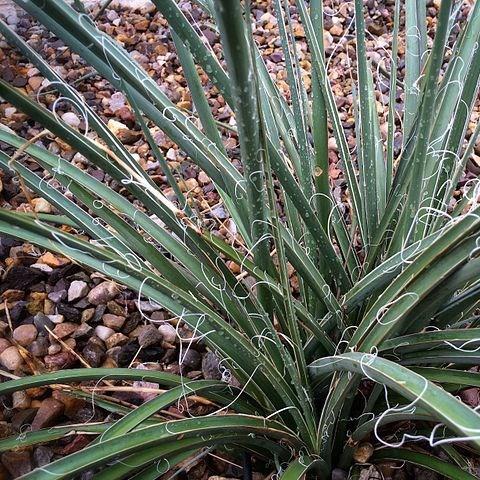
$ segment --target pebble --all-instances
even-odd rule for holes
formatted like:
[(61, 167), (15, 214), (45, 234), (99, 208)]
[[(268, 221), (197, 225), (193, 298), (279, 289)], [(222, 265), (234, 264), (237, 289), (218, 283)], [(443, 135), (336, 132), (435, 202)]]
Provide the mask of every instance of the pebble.
[(47, 315), (48, 319), (54, 324), (59, 324), (63, 323), (65, 319), (64, 315), (60, 314), (53, 314), (51, 315)]
[(33, 420), (32, 425), (32, 431), (36, 431), (53, 425), (56, 420), (63, 414), (64, 410), (64, 404), (61, 402), (51, 397), (44, 400), (43, 401)]
[(210, 476), (209, 475), (208, 480), (238, 480), (237, 478), (231, 477), (226, 477), (214, 475), (215, 476)]
[(139, 344), (143, 347), (147, 347), (155, 345), (160, 345), (163, 339), (162, 335), (156, 327), (150, 324), (141, 327), (139, 332), (138, 339)]
[(30, 472), (33, 468), (31, 460), (30, 453), (28, 450), (23, 450), (19, 451), (12, 451), (6, 452), (1, 455), (1, 461), (4, 466), (12, 476), (13, 478), (17, 478)]
[(123, 143), (128, 145), (133, 143), (141, 137), (142, 133), (131, 130), (124, 124), (113, 119), (110, 119), (107, 124), (107, 126), (114, 135)]
[(36, 357), (42, 357), (48, 354), (49, 343), (46, 337), (42, 336), (40, 336), (30, 345), (29, 350), (32, 355)]
[(135, 10), (142, 14), (151, 13), (155, 11), (155, 7), (154, 3), (150, 0), (118, 0), (119, 5), (123, 8), (128, 8), (135, 11)]
[(0, 354), (4, 351), (11, 346), (11, 344), (8, 340), (4, 338), (0, 338)]
[(27, 394), (26, 392), (21, 390), (22, 391), (17, 391), (12, 393), (12, 405), (14, 409), (24, 410), (30, 408), (31, 403), (31, 399), (30, 398)]
[(51, 292), (48, 294), (48, 297), (52, 302), (57, 303), (58, 303), (66, 298), (67, 293), (66, 290), (61, 290), (57, 291)]
[(77, 339), (75, 338), (80, 338), (90, 336), (91, 333), (93, 329), (91, 326), (86, 323), (82, 323), (78, 327), (74, 333), (72, 333), (71, 337)]
[(220, 369), (220, 365), (218, 356), (212, 352), (207, 352), (202, 359), (202, 371), (203, 375), (206, 380), (221, 380), (222, 376)]
[(95, 309), (93, 308), (89, 308), (82, 311), (81, 322), (84, 323), (88, 322), (92, 319), (95, 312)]
[(188, 368), (192, 369), (196, 369), (199, 368), (202, 362), (202, 357), (199, 352), (191, 348), (186, 351), (181, 359), (181, 365)]
[(115, 330), (120, 330), (124, 324), (126, 320), (126, 317), (112, 314), (108, 313), (110, 314), (104, 314), (102, 318), (103, 324), (106, 326)]
[(17, 112), (17, 109), (14, 107), (6, 107), (4, 113), (5, 117), (8, 119), (12, 118), (15, 113)]
[(45, 264), (38, 263), (34, 263), (36, 264), (31, 265), (31, 268), (34, 268), (39, 270), (43, 272), (48, 274), (52, 272), (53, 270), (53, 268)]
[(469, 388), (464, 390), (460, 393), (460, 397), (463, 402), (469, 405), (474, 408), (478, 407), (480, 404), (480, 389), (478, 388)]
[(152, 313), (162, 308), (160, 305), (152, 301), (140, 301), (138, 306), (140, 311), (146, 313)]
[(32, 324), (24, 324), (16, 328), (13, 332), (13, 339), (19, 344), (24, 347), (29, 345), (37, 338), (38, 332), (36, 326)]
[(136, 329), (138, 325), (141, 320), (141, 316), (136, 312), (129, 316), (126, 321), (122, 329), (123, 333), (131, 336), (130, 334)]
[(60, 352), (61, 352), (62, 348), (60, 344), (58, 343), (52, 343), (48, 348), (48, 355), (54, 355)]
[(53, 332), (58, 338), (62, 339), (69, 336), (74, 332), (75, 332), (78, 327), (77, 324), (69, 322), (65, 322), (59, 324), (55, 326)]
[(93, 288), (88, 294), (87, 298), (90, 304), (97, 305), (104, 304), (113, 299), (118, 293), (118, 289), (116, 285), (112, 282), (108, 281), (104, 281), (98, 285)]
[(36, 409), (30, 408), (31, 409), (21, 410), (14, 414), (11, 419), (11, 425), (13, 429), (19, 432), (23, 427), (27, 425), (30, 430), (30, 425), (37, 411)]
[(52, 459), (53, 455), (53, 451), (48, 447), (43, 445), (41, 445), (34, 450), (33, 457), (34, 462), (36, 467), (42, 467), (50, 463)]
[(81, 399), (82, 398), (77, 398), (64, 392), (59, 390), (54, 390), (51, 396), (56, 400), (60, 402), (64, 405), (64, 410), (63, 415), (68, 418), (73, 418), (76, 414), (79, 409), (84, 407), (86, 404), (85, 400)]
[(108, 302), (107, 303), (107, 308), (109, 312), (109, 313), (120, 316), (125, 316), (126, 312), (125, 308), (120, 305), (114, 301), (110, 301)]
[(2, 280), (1, 290), (4, 291), (10, 289), (22, 290), (27, 288), (37, 283), (45, 278), (45, 274), (42, 272), (33, 268), (21, 266), (14, 266), (8, 270), (6, 274)]
[(348, 476), (347, 472), (341, 469), (337, 468), (336, 468), (332, 470), (331, 480), (347, 480)]
[(50, 370), (54, 371), (71, 367), (79, 360), (72, 354), (68, 352), (61, 352), (53, 355), (48, 355), (44, 357), (44, 362), (46, 367)]
[(125, 106), (126, 101), (124, 96), (123, 93), (119, 92), (115, 92), (110, 98), (109, 105), (110, 110), (113, 112)]
[(104, 341), (105, 341), (116, 332), (112, 329), (108, 327), (101, 325), (100, 325), (95, 328), (94, 332), (97, 337)]
[(332, 26), (329, 31), (331, 35), (335, 36), (339, 36), (343, 35), (344, 31), (344, 30), (341, 24), (336, 24)]
[(198, 182), (202, 185), (210, 184), (211, 180), (205, 172), (201, 171), (198, 176)]
[(5, 349), (0, 355), (0, 361), (8, 370), (13, 371), (21, 367), (23, 363), (23, 359), (16, 346), (12, 346)]
[(80, 118), (74, 113), (72, 112), (66, 112), (61, 116), (62, 120), (70, 126), (76, 128), (78, 128), (81, 122)]
[(105, 349), (96, 343), (88, 342), (82, 351), (82, 356), (91, 367), (99, 367), (102, 363), (105, 356)]
[(129, 338), (125, 335), (121, 333), (115, 333), (105, 340), (105, 344), (107, 348), (108, 349), (126, 344), (129, 340)]
[(96, 324), (100, 323), (102, 318), (106, 311), (106, 305), (104, 304), (100, 304), (102, 305), (99, 305), (95, 308), (94, 313), (90, 322)]
[(38, 332), (43, 333), (48, 333), (47, 329), (48, 327), (51, 331), (53, 329), (55, 325), (54, 324), (50, 318), (46, 315), (40, 312), (33, 317), (33, 323), (35, 326)]
[(53, 208), (51, 204), (47, 201), (40, 197), (38, 197), (31, 200), (34, 208), (35, 213), (44, 213), (49, 214), (53, 212)]
[(73, 307), (66, 304), (61, 303), (57, 305), (56, 310), (58, 314), (63, 316), (65, 320), (77, 322), (81, 319), (81, 315), (80, 311), (76, 308)]
[(369, 459), (370, 459), (374, 452), (374, 448), (372, 444), (368, 442), (363, 442), (365, 443), (362, 443), (356, 447), (353, 453), (353, 457), (356, 462), (361, 463), (367, 463)]
[(64, 257), (57, 256), (51, 253), (52, 252), (47, 252), (39, 258), (38, 263), (42, 263), (47, 265), (53, 268), (56, 268), (64, 266), (70, 263), (70, 260)]
[(68, 291), (68, 302), (72, 302), (79, 299), (84, 297), (88, 294), (89, 290), (88, 284), (86, 282), (79, 280), (74, 280), (70, 285)]
[(158, 330), (162, 336), (164, 341), (168, 343), (173, 344), (176, 342), (177, 337), (176, 328), (171, 325), (167, 323), (166, 323), (159, 326)]
[(13, 80), (12, 84), (16, 87), (24, 87), (27, 83), (27, 79), (25, 76), (21, 75), (17, 75)]
[(28, 297), (28, 302), (26, 306), (28, 311), (31, 315), (35, 315), (35, 314), (44, 310), (44, 301), (46, 297), (46, 294), (42, 292), (31, 292)]

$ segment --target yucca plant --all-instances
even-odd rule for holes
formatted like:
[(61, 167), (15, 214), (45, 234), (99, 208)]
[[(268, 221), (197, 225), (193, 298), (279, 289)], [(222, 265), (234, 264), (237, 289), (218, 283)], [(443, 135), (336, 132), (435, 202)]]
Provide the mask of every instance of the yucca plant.
[[(476, 142), (479, 126), (472, 132), (470, 121), (477, 95), (480, 64), (477, 53), (480, 30), (480, 2), (475, 2), (456, 40), (449, 37), (459, 8), (452, 0), (441, 1), (433, 43), (427, 44), (425, 2), (395, 2), (392, 54), (385, 66), (389, 70), (388, 133), (382, 137), (371, 68), (367, 58), (363, 1), (355, 0), (356, 68), (356, 147), (351, 153), (328, 78), (323, 40), (323, 13), (321, 0), (295, 0), (311, 57), (311, 92), (305, 87), (297, 54), (288, 1), (274, 0), (290, 91), (288, 102), (268, 73), (252, 34), (249, 0), (200, 0), (196, 2), (219, 28), (223, 58), (218, 60), (173, 0), (154, 0), (156, 8), (167, 19), (194, 103), (194, 116), (174, 105), (152, 79), (121, 46), (96, 28), (94, 21), (62, 0), (16, 0), (18, 4), (74, 51), (100, 75), (125, 94), (148, 143), (178, 198), (172, 203), (84, 99), (23, 40), (1, 22), (0, 33), (49, 79), (51, 86), (83, 116), (88, 132), (70, 127), (40, 103), (0, 80), (0, 96), (45, 127), (41, 135), (26, 141), (10, 131), (0, 130), (0, 141), (12, 148), (0, 153), (0, 166), (17, 174), (24, 186), (51, 202), (65, 216), (33, 215), (0, 209), (0, 231), (65, 256), (138, 292), (139, 296), (158, 303), (188, 325), (220, 358), (240, 387), (221, 381), (191, 380), (162, 372), (118, 368), (69, 370), (6, 381), (0, 385), (0, 395), (35, 386), (106, 380), (156, 382), (169, 390), (132, 411), (95, 398), (99, 405), (123, 415), (114, 423), (59, 427), (0, 440), (0, 450), (58, 439), (77, 430), (98, 435), (88, 447), (22, 477), (40, 479), (73, 478), (84, 470), (96, 469), (95, 479), (152, 478), (210, 447), (250, 455), (286, 479), (327, 478), (336, 466), (349, 470), (360, 458), (367, 441), (375, 447), (363, 462), (407, 461), (454, 479), (473, 479), (468, 460), (480, 450), (480, 414), (454, 396), (465, 387), (480, 387), (480, 376), (470, 368), (478, 364), (480, 280), (478, 183), (474, 182), (452, 209), (451, 199)], [(234, 246), (209, 231), (188, 198), (184, 197), (149, 129), (155, 124), (211, 178), (238, 231)], [(222, 126), (213, 118), (196, 66), (203, 70), (234, 112), (240, 148), (241, 170), (235, 166), (222, 140)], [(128, 194), (122, 195), (41, 146), (42, 134), (58, 137), (122, 185)], [(176, 420), (153, 415), (190, 395), (202, 396), (216, 404), (215, 414)], [(347, 209), (342, 209), (331, 192), (328, 176), (328, 138), (334, 135), (347, 185)], [(398, 39), (405, 30), (405, 75), (397, 74)], [(299, 278), (298, 292), (291, 289), (287, 267), (289, 262)], [(395, 103), (401, 88), (404, 100), (401, 121), (396, 121)], [(25, 157), (49, 173), (44, 178), (28, 168)], [(225, 261), (239, 264), (243, 275), (234, 276)], [(402, 133), (402, 149), (395, 148), (394, 136)], [(256, 281), (254, 288), (244, 282), (246, 273)]]

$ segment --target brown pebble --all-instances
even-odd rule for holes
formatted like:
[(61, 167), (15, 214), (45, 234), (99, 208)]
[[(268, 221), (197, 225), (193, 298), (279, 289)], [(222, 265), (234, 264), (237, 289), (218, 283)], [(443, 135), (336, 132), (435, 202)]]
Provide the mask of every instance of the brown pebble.
[(37, 338), (38, 332), (36, 327), (32, 324), (24, 324), (26, 325), (21, 325), (14, 330), (12, 335), (14, 340), (19, 344), (24, 347), (28, 346)]
[(74, 332), (75, 332), (78, 327), (76, 324), (69, 322), (64, 322), (55, 326), (53, 332), (58, 338), (62, 339), (69, 336), (70, 335)]
[(369, 459), (370, 459), (374, 452), (374, 448), (372, 444), (367, 442), (365, 442), (356, 447), (353, 453), (353, 457), (356, 462), (361, 463), (367, 463)]
[(9, 347), (11, 346), (11, 344), (8, 340), (4, 338), (0, 338), (0, 354), (4, 351)]
[(47, 265), (53, 268), (57, 268), (63, 266), (64, 266), (70, 263), (70, 260), (64, 257), (57, 256), (51, 253), (52, 252), (47, 252), (39, 258), (39, 263), (42, 263)]
[(30, 408), (31, 403), (31, 399), (30, 398), (25, 391), (17, 391), (12, 393), (12, 405), (14, 409), (24, 410)]
[(33, 469), (29, 450), (23, 450), (21, 451), (12, 451), (6, 452), (1, 455), (1, 460), (3, 465), (14, 478), (20, 477), (28, 473)]
[(78, 360), (76, 356), (69, 352), (61, 352), (54, 355), (48, 355), (44, 357), (44, 362), (46, 367), (50, 370), (57, 370), (72, 367)]
[(16, 346), (10, 346), (3, 351), (0, 355), (0, 361), (8, 370), (13, 371), (21, 367), (23, 363), (23, 359)]
[(106, 326), (115, 330), (120, 330), (124, 324), (126, 319), (124, 316), (121, 316), (113, 314), (104, 314), (102, 318), (103, 324)]
[(113, 299), (117, 295), (119, 291), (117, 287), (113, 282), (105, 281), (94, 287), (88, 294), (87, 298), (90, 304), (97, 305), (104, 304)]
[(32, 431), (36, 431), (53, 425), (56, 420), (63, 414), (65, 408), (63, 403), (51, 397), (44, 400), (43, 401), (32, 423)]
[(108, 350), (109, 349), (114, 347), (123, 345), (128, 342), (129, 338), (123, 334), (121, 333), (116, 333), (112, 335), (104, 342)]

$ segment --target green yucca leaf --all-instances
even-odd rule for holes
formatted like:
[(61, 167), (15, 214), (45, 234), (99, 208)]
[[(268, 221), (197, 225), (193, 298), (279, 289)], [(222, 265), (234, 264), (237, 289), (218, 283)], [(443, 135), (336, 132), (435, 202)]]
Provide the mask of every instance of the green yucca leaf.
[(374, 455), (374, 459), (383, 460), (396, 460), (403, 461), (421, 466), (438, 473), (453, 480), (474, 480), (476, 476), (452, 464), (437, 458), (431, 455), (410, 450), (404, 449), (395, 449), (387, 448), (385, 449), (377, 450)]
[(452, 368), (443, 369), (432, 367), (412, 367), (413, 370), (433, 382), (458, 385), (460, 387), (470, 386), (471, 387), (476, 387), (480, 386), (480, 374), (477, 372), (469, 372), (451, 369)]
[[(418, 120), (413, 134), (414, 144), (411, 157), (407, 155), (402, 160), (411, 175), (411, 180), (403, 209), (392, 242), (391, 248), (398, 251), (402, 242), (410, 243), (409, 238), (413, 240), (419, 239), (419, 225), (415, 221), (419, 208), (423, 203), (425, 192), (423, 186), (427, 176), (426, 165), (427, 151), (429, 146), (431, 127), (430, 129), (431, 115), (438, 89), (437, 82), (443, 60), (444, 51), (448, 33), (448, 25), (451, 12), (452, 1), (447, 0), (442, 2), (439, 14), (434, 43), (426, 67), (425, 78), (422, 85), (417, 116)], [(419, 55), (421, 61), (421, 49)]]
[(288, 444), (296, 445), (300, 441), (276, 422), (262, 418), (238, 415), (216, 416), (167, 422), (157, 426), (152, 426), (131, 432), (125, 435), (102, 442), (102, 449), (95, 445), (91, 445), (80, 451), (50, 463), (47, 471), (40, 468), (24, 476), (25, 479), (32, 478), (38, 479), (49, 478), (53, 473), (58, 478), (68, 478), (96, 465), (156, 446), (158, 455), (162, 456), (180, 453), (193, 444), (197, 448), (214, 444), (222, 443), (222, 431), (225, 441), (247, 442), (250, 434), (254, 433), (259, 436), (266, 435), (265, 444), (268, 445), (281, 439)]
[(378, 120), (375, 97), (373, 91), (373, 85), (371, 79), (371, 73), (367, 60), (365, 41), (365, 28), (363, 10), (363, 1), (355, 0), (355, 22), (357, 34), (357, 52), (359, 95), (359, 128), (357, 129), (358, 147), (361, 151), (361, 160), (359, 164), (359, 181), (366, 218), (367, 236), (368, 240), (367, 245), (371, 241), (385, 206), (386, 190), (386, 172), (382, 149), (378, 147), (381, 141), (379, 137)]
[(100, 472), (94, 476), (95, 480), (113, 480), (125, 478), (136, 479), (155, 479), (169, 471), (174, 466), (194, 456), (197, 451), (195, 444), (191, 441), (185, 451), (170, 455), (159, 456), (159, 451), (157, 447), (145, 449), (144, 451), (133, 454), (127, 457), (124, 462), (119, 462)]
[(97, 424), (92, 424), (72, 425), (48, 428), (36, 431), (24, 432), (20, 437), (17, 435), (0, 440), (0, 450), (1, 452), (12, 450), (19, 447), (26, 447), (56, 440), (73, 435), (83, 434), (84, 435), (95, 435), (102, 434), (112, 425), (107, 423), (99, 423)]
[(291, 463), (286, 469), (279, 477), (283, 480), (299, 480), (303, 479), (305, 475), (308, 471), (315, 470), (321, 475), (328, 475), (328, 470), (321, 460), (303, 456)]
[(415, 421), (432, 422), (434, 418), (430, 415), (417, 408), (414, 412), (409, 411), (405, 413), (393, 413), (382, 416), (378, 416), (365, 421), (352, 433), (351, 438), (352, 442), (359, 442), (368, 437), (372, 432), (378, 428), (383, 428), (394, 423), (405, 421)]
[[(228, 390), (228, 386), (220, 382), (200, 380), (199, 381), (187, 382), (166, 392), (151, 400), (134, 410), (112, 426), (100, 436), (100, 442), (113, 438), (121, 436), (136, 428), (140, 424), (158, 411), (169, 406), (182, 398), (186, 398), (190, 395), (203, 393), (205, 391), (211, 393), (217, 390), (223, 391)], [(236, 401), (232, 400), (233, 404)]]
[[(421, 98), (420, 94), (421, 86), (421, 74), (426, 61), (425, 54), (427, 46), (426, 31), (426, 4), (420, 0), (415, 0), (405, 6), (405, 42), (406, 46), (405, 61), (405, 108), (403, 121), (404, 123), (404, 129), (407, 134), (411, 131)], [(403, 139), (407, 141), (407, 135)]]
[[(470, 441), (476, 445), (480, 444), (480, 414), (471, 409), (441, 388), (405, 367), (373, 355), (356, 352), (320, 359), (310, 365), (310, 369), (313, 375), (317, 375), (323, 371), (350, 371), (358, 373), (374, 381), (379, 382), (390, 388), (404, 397), (433, 415), (459, 435), (459, 440)], [(391, 412), (396, 412), (394, 407)]]
[(474, 350), (480, 341), (480, 329), (474, 328), (468, 329), (444, 330), (418, 333), (397, 337), (383, 342), (379, 351), (391, 350), (395, 352), (399, 349), (406, 352), (411, 351), (423, 351), (442, 346), (450, 345), (470, 350)]

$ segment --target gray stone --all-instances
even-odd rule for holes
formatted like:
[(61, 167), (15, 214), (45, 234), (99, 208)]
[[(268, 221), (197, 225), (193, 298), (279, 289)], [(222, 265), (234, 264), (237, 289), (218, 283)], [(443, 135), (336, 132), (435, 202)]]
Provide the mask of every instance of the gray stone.
[(104, 304), (113, 299), (118, 293), (118, 288), (113, 282), (105, 281), (94, 287), (88, 294), (88, 300), (91, 304), (96, 305)]
[(76, 338), (81, 338), (89, 336), (93, 330), (91, 326), (86, 323), (82, 323), (71, 336), (71, 338), (78, 339)]
[(199, 368), (202, 362), (202, 358), (199, 352), (190, 348), (185, 352), (180, 360), (183, 367), (186, 367), (190, 369), (195, 369)]
[(102, 363), (105, 356), (105, 349), (98, 344), (93, 342), (88, 342), (82, 351), (82, 355), (87, 362), (91, 367), (99, 367)]
[(49, 448), (45, 446), (41, 445), (34, 450), (33, 456), (34, 462), (37, 467), (41, 467), (46, 465), (50, 463), (52, 459), (53, 455), (53, 451)]
[(68, 302), (72, 302), (79, 299), (84, 297), (88, 294), (89, 290), (88, 284), (86, 282), (79, 280), (74, 280), (70, 285), (68, 291)]
[(108, 327), (101, 325), (100, 325), (95, 328), (95, 335), (97, 335), (101, 340), (105, 341), (116, 332), (112, 329)]
[(204, 378), (208, 380), (221, 380), (222, 376), (220, 369), (219, 359), (215, 353), (211, 352), (207, 352), (203, 357), (202, 362), (202, 370)]
[(36, 357), (42, 357), (48, 354), (49, 343), (48, 339), (44, 336), (40, 336), (30, 345), (29, 350), (32, 355)]
[(168, 343), (173, 344), (176, 342), (177, 337), (176, 328), (171, 325), (167, 323), (166, 323), (159, 326), (158, 329), (162, 336), (164, 341)]
[(40, 312), (34, 316), (34, 324), (37, 329), (39, 333), (44, 333), (44, 334), (48, 333), (45, 327), (49, 328), (51, 331), (54, 327), (54, 324), (51, 319), (47, 316)]
[(80, 119), (75, 113), (71, 112), (65, 112), (61, 117), (64, 122), (71, 126), (76, 128), (80, 126), (81, 121)]
[(143, 348), (155, 345), (160, 345), (163, 339), (162, 335), (156, 327), (150, 324), (141, 327), (140, 332), (138, 336), (138, 342)]

